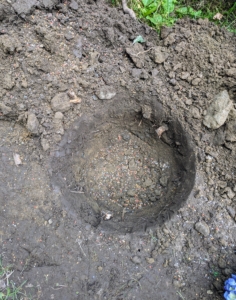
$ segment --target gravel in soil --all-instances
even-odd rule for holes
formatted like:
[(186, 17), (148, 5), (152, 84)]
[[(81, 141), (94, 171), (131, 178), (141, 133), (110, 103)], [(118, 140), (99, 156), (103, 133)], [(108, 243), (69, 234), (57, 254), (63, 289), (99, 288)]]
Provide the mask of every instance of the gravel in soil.
[[(117, 141), (115, 145), (100, 150), (93, 158), (85, 171), (84, 178), (87, 178), (87, 188), (94, 199), (99, 202), (103, 202), (107, 208), (112, 207), (117, 211), (122, 211), (125, 207), (127, 212), (132, 213), (135, 209), (140, 209), (144, 206), (151, 206), (155, 204), (165, 191), (171, 171), (170, 166), (171, 161), (165, 159), (159, 154), (162, 150), (149, 145), (135, 136), (127, 132), (121, 132), (117, 137)], [(171, 157), (171, 152), (168, 156)]]

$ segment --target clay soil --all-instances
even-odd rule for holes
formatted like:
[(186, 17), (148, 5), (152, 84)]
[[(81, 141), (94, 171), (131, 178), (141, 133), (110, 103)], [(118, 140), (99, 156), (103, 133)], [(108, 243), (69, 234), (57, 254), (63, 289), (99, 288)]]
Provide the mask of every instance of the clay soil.
[[(236, 114), (232, 113), (220, 128), (213, 130), (203, 125), (204, 116), (215, 95), (226, 89), (235, 107), (236, 103), (236, 37), (206, 20), (180, 20), (171, 28), (163, 28), (160, 35), (140, 21), (132, 19), (118, 7), (112, 7), (104, 0), (52, 1), (3, 1), (0, 5), (0, 156), (0, 252), (4, 265), (12, 265), (14, 272), (11, 278), (18, 286), (25, 281), (22, 299), (93, 300), (170, 299), (207, 300), (223, 298), (223, 283), (236, 269), (236, 138), (235, 134)], [(159, 206), (168, 208), (161, 222), (154, 211)], [(141, 44), (133, 44), (133, 40), (141, 34), (145, 41)], [(159, 137), (156, 130), (161, 126), (166, 129)]]

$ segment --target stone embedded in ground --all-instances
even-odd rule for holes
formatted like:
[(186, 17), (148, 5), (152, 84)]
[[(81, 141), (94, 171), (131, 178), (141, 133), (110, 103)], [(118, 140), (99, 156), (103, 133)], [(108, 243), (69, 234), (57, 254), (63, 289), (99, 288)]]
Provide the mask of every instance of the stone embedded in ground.
[(234, 109), (232, 109), (229, 114), (229, 122), (228, 120), (226, 126), (225, 130), (226, 134), (225, 137), (226, 141), (231, 142), (236, 142), (236, 110)]
[(142, 70), (142, 69), (137, 68), (133, 68), (131, 74), (132, 72), (132, 76), (138, 78), (141, 76)]
[(12, 37), (5, 35), (4, 35), (0, 37), (0, 45), (2, 49), (5, 52), (3, 53), (9, 54), (13, 54), (16, 48), (15, 41)]
[(201, 115), (199, 109), (200, 108), (198, 108), (194, 106), (193, 107), (192, 106), (190, 110), (193, 117), (193, 118), (198, 119), (202, 118), (201, 117)]
[(175, 43), (176, 39), (175, 40), (176, 34), (174, 33), (170, 33), (164, 40), (164, 45), (166, 46), (173, 45), (171, 44)]
[(205, 236), (208, 236), (210, 234), (210, 230), (208, 226), (204, 221), (199, 221), (201, 222), (197, 222), (195, 225), (195, 229), (200, 233)]
[(28, 113), (27, 125), (26, 126), (29, 131), (33, 134), (36, 134), (36, 136), (39, 132), (39, 123), (37, 118), (34, 113), (30, 113), (32, 112)]
[(168, 177), (166, 176), (162, 176), (160, 179), (160, 184), (164, 187), (166, 187), (168, 182)]
[(147, 105), (143, 105), (142, 108), (142, 114), (144, 118), (151, 120), (152, 108), (151, 106)]
[(145, 59), (144, 52), (145, 54), (143, 46), (139, 43), (135, 43), (132, 47), (128, 47), (124, 50), (126, 50), (126, 52), (132, 60), (134, 64), (135, 64), (137, 68), (142, 68), (144, 65), (144, 57)]
[(28, 86), (28, 84), (26, 80), (24, 80), (26, 79), (22, 80), (21, 85), (23, 88), (27, 88)]
[(235, 194), (230, 187), (226, 187), (223, 192), (224, 193), (226, 193), (229, 199), (233, 199), (235, 196)]
[(94, 51), (92, 52), (90, 52), (89, 55), (88, 59), (89, 61), (89, 65), (92, 66), (98, 63), (98, 59), (100, 54), (98, 53), (100, 52)]
[(3, 103), (0, 103), (0, 111), (1, 111), (3, 115), (7, 115), (11, 113), (12, 111), (11, 107), (7, 106)]
[(128, 190), (127, 193), (128, 196), (134, 197), (136, 193), (136, 191), (134, 190)]
[(12, 4), (12, 6), (17, 14), (29, 14), (35, 6), (36, 5), (38, 1), (36, 0), (20, 0), (16, 1), (16, 2)]
[(207, 127), (212, 129), (216, 129), (223, 125), (225, 122), (227, 118), (229, 113), (233, 106), (233, 102), (230, 99), (227, 91), (225, 90), (215, 96), (207, 111), (207, 113), (203, 121), (203, 124)]
[(50, 10), (54, 8), (59, 2), (60, 4), (60, 1), (58, 0), (39, 0), (39, 6), (44, 8), (46, 9), (50, 9)]
[(201, 78), (196, 78), (192, 80), (192, 85), (195, 86), (199, 85), (200, 81), (201, 83)]
[(227, 72), (225, 72), (227, 76), (236, 78), (236, 68), (231, 68), (227, 70), (225, 71)]
[(150, 187), (153, 183), (151, 179), (147, 178), (143, 184), (144, 187)]
[(78, 10), (78, 6), (79, 7), (77, 2), (74, 0), (72, 0), (70, 4), (69, 5), (70, 8), (74, 10)]
[(132, 262), (136, 264), (141, 264), (141, 258), (137, 257), (139, 256), (135, 256), (131, 258)]
[(172, 32), (173, 32), (173, 29), (170, 27), (162, 26), (161, 29), (161, 38), (164, 39)]
[(129, 168), (131, 171), (135, 171), (137, 168), (137, 166), (134, 159), (131, 159), (129, 162)]
[(53, 111), (58, 112), (65, 112), (69, 110), (70, 109), (70, 105), (69, 98), (67, 94), (68, 93), (58, 93), (51, 101), (51, 106)]
[(167, 48), (159, 46), (158, 46), (154, 48), (153, 53), (153, 61), (154, 59), (155, 63), (160, 64), (164, 62), (168, 57), (169, 55), (167, 51)]
[(5, 75), (3, 82), (3, 88), (8, 89), (6, 90), (11, 90), (15, 85), (14, 79), (13, 81), (12, 78), (10, 74), (6, 74), (8, 75)]
[(113, 98), (116, 94), (116, 92), (114, 88), (109, 86), (104, 86), (100, 88), (96, 93), (97, 97), (101, 100), (109, 100)]
[(59, 134), (63, 135), (64, 133), (63, 121), (62, 121), (64, 117), (62, 113), (60, 112), (56, 112), (53, 119), (53, 124), (55, 132)]
[(50, 146), (47, 139), (43, 138), (41, 140), (41, 145), (44, 151), (47, 151), (50, 147)]
[(179, 76), (181, 79), (186, 80), (190, 75), (190, 73), (188, 72), (182, 72)]
[(227, 206), (227, 210), (230, 216), (233, 218), (235, 217), (235, 209), (231, 206)]
[(149, 257), (151, 258), (147, 257), (146, 259), (147, 263), (152, 264), (155, 262), (154, 258)]

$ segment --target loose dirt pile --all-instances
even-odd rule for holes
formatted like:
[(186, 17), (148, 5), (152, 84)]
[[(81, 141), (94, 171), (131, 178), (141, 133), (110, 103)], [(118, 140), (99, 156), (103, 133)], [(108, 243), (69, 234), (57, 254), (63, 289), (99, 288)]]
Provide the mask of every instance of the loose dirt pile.
[[(0, 221), (1, 252), (4, 264), (13, 264), (15, 271), (12, 277), (17, 284), (27, 280), (24, 289), (28, 299), (128, 299), (222, 299), (223, 282), (236, 268), (235, 242), (236, 238), (236, 184), (235, 180), (236, 146), (236, 110), (236, 40), (234, 35), (204, 20), (181, 20), (172, 28), (162, 28), (161, 37), (146, 25), (132, 19), (120, 9), (110, 7), (103, 1), (72, 1), (61, 3), (52, 0), (30, 1), (2, 1), (0, 8), (0, 46), (1, 78), (0, 93), (0, 155), (2, 163), (0, 173)], [(142, 35), (146, 43), (132, 44), (137, 35)], [(162, 125), (165, 130), (157, 131)]]

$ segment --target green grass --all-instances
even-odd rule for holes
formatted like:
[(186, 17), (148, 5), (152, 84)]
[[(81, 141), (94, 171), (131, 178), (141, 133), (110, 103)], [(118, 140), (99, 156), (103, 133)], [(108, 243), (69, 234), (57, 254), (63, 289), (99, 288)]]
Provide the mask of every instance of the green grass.
[(24, 293), (22, 293), (22, 287), (25, 285), (26, 281), (21, 284), (22, 285), (16, 286), (15, 284), (10, 278), (14, 271), (13, 271), (11, 266), (4, 267), (2, 263), (2, 257), (0, 257), (0, 300), (12, 300), (23, 299)]
[[(129, 0), (128, 3), (129, 7), (133, 9), (137, 17), (142, 20), (146, 22), (153, 27), (159, 31), (162, 25), (171, 26), (179, 19), (184, 17), (188, 17), (196, 19), (201, 18), (206, 18), (214, 22), (219, 25), (227, 28), (228, 30), (236, 33), (236, 2), (231, 0), (226, 1), (216, 0), (211, 1), (209, 0), (141, 0)], [(214, 16), (218, 13), (222, 14), (222, 20), (215, 20)], [(113, 5), (118, 5), (120, 2), (120, 0), (110, 0)]]

